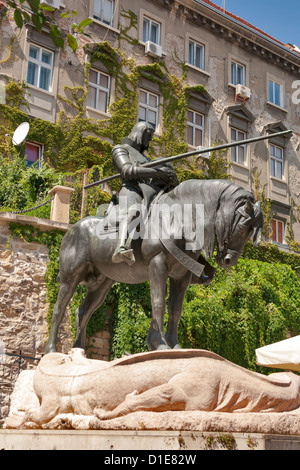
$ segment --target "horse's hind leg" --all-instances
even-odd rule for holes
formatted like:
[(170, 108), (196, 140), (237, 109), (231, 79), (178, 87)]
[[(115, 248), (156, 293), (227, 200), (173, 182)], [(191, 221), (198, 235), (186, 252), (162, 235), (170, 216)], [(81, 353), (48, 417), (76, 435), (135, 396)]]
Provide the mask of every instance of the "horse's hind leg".
[(96, 309), (102, 305), (109, 291), (115, 282), (110, 279), (105, 278), (99, 282), (94, 282), (87, 284), (87, 293), (83, 301), (78, 308), (76, 312), (76, 338), (74, 343), (74, 347), (78, 348), (85, 349), (86, 328), (88, 321), (90, 317)]
[(74, 293), (77, 286), (81, 280), (76, 279), (71, 282), (64, 281), (60, 284), (58, 296), (53, 311), (51, 323), (51, 327), (48, 340), (46, 349), (45, 353), (56, 352), (56, 346), (57, 340), (58, 330), (63, 318), (66, 308), (72, 297)]

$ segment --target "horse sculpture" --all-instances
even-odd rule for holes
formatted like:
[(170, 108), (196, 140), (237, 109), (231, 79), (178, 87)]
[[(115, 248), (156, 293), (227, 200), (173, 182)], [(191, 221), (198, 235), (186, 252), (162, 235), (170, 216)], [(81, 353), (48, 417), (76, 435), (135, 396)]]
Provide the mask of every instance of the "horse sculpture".
[[(55, 352), (59, 325), (76, 288), (82, 282), (86, 284), (86, 296), (76, 312), (76, 335), (74, 347), (85, 349), (86, 326), (92, 313), (101, 306), (114, 283), (138, 284), (150, 280), (150, 287), (152, 310), (152, 318), (147, 338), (149, 350), (179, 348), (177, 331), (185, 295), (188, 286), (193, 283), (207, 284), (212, 281), (214, 270), (205, 259), (211, 257), (217, 244), (216, 261), (220, 267), (227, 268), (236, 264), (248, 240), (252, 237), (255, 245), (260, 244), (263, 216), (259, 204), (255, 204), (253, 195), (242, 188), (226, 180), (187, 180), (168, 193), (162, 194), (151, 206), (144, 227), (156, 228), (154, 236), (134, 237), (132, 245), (136, 262), (130, 266), (123, 262), (118, 264), (112, 263), (112, 256), (117, 244), (117, 237), (109, 236), (110, 231), (105, 232), (105, 219), (94, 216), (86, 217), (72, 226), (63, 239), (60, 252), (59, 277), (60, 284), (57, 301), (54, 307), (50, 332), (46, 352)], [(164, 331), (165, 295), (169, 277), (168, 322), (166, 335)], [(163, 207), (162, 216), (155, 219), (154, 204), (159, 209)], [(179, 212), (181, 216), (181, 224), (175, 223)], [(161, 230), (157, 223), (164, 225), (165, 229)], [(169, 209), (171, 217), (165, 217)], [(184, 217), (188, 211), (189, 217)]]

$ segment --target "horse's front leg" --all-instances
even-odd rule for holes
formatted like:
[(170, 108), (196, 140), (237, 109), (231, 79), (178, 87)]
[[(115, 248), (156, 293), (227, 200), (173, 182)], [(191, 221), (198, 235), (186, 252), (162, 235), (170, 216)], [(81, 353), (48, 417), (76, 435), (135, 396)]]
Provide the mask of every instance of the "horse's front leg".
[(164, 318), (166, 302), (166, 289), (168, 274), (168, 269), (164, 253), (159, 253), (149, 262), (149, 273), (151, 297), (152, 313), (152, 318), (150, 327), (148, 332), (147, 341), (148, 348), (151, 350), (164, 349), (169, 349), (164, 334)]
[(183, 304), (187, 287), (189, 286), (192, 275), (189, 271), (184, 277), (178, 280), (170, 279), (169, 295), (168, 304), (168, 313), (169, 315), (167, 328), (166, 337), (167, 344), (172, 348), (180, 348), (178, 340), (178, 325), (182, 312)]

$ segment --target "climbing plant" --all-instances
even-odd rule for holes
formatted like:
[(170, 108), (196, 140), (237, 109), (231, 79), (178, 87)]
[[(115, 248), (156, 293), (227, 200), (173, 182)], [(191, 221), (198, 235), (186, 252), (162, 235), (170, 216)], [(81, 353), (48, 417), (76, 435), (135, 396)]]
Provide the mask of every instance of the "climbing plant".
[[(179, 342), (183, 348), (196, 348), (210, 350), (246, 368), (267, 373), (271, 370), (259, 368), (255, 362), (255, 349), (271, 343), (286, 339), (288, 334), (300, 335), (300, 290), (299, 281), (293, 269), (289, 265), (242, 259), (236, 266), (227, 271), (219, 268), (213, 283), (209, 287), (189, 286), (185, 299), (182, 316), (179, 325)], [(126, 352), (134, 353), (147, 350), (146, 340), (151, 318), (150, 292), (148, 283), (140, 286), (116, 286), (112, 344), (111, 349), (112, 357), (119, 357)]]
[[(186, 67), (174, 53), (174, 60), (181, 68), (182, 74), (178, 77), (171, 73), (164, 60), (156, 60), (146, 65), (140, 65), (131, 57), (127, 57), (121, 50), (121, 41), (126, 40), (134, 47), (137, 43), (133, 32), (137, 27), (137, 17), (133, 12), (121, 9), (121, 16), (127, 23), (119, 26), (119, 48), (113, 48), (108, 42), (85, 45), (88, 61), (82, 65), (83, 85), (74, 87), (67, 86), (58, 98), (63, 108), (55, 124), (39, 119), (30, 119), (30, 127), (29, 140), (44, 143), (44, 155), (49, 167), (44, 167), (43, 175), (35, 169), (26, 170), (22, 161), (24, 148), (18, 154), (5, 134), (14, 130), (18, 124), (29, 119), (25, 112), (28, 88), (24, 82), (19, 83), (9, 80), (6, 87), (7, 103), (1, 104), (0, 143), (1, 164), (0, 181), (0, 200), (3, 206), (13, 209), (27, 206), (46, 194), (50, 185), (59, 182), (75, 187), (71, 207), (71, 223), (76, 222), (83, 215), (95, 214), (98, 206), (103, 202), (108, 202), (109, 196), (99, 187), (95, 187), (86, 194), (83, 185), (111, 175), (114, 171), (111, 159), (111, 148), (128, 135), (137, 120), (139, 79), (144, 78), (156, 84), (162, 97), (162, 127), (160, 136), (155, 136), (149, 150), (150, 157), (169, 156), (188, 151), (185, 136), (187, 110), (191, 93), (206, 94), (205, 86), (190, 87), (187, 81)], [(205, 348), (212, 350), (243, 366), (255, 369), (253, 349), (270, 341), (283, 339), (289, 330), (296, 334), (300, 331), (299, 321), (296, 312), (300, 309), (299, 282), (293, 270), (299, 262), (296, 258), (282, 258), (271, 248), (259, 251), (249, 244), (243, 255), (245, 259), (228, 273), (218, 270), (215, 282), (207, 288), (192, 285), (188, 291), (180, 324), (180, 339), (183, 346)], [(149, 284), (145, 283), (137, 286), (115, 285), (109, 294), (103, 306), (92, 316), (88, 326), (88, 335), (103, 327), (108, 312), (113, 311), (111, 325), (113, 333), (111, 352), (112, 357), (118, 357), (127, 351), (133, 353), (146, 350), (146, 337), (151, 315)], [(88, 94), (89, 71), (100, 61), (115, 80), (115, 94), (106, 119), (96, 120), (86, 116), (86, 101)], [(49, 308), (48, 321), (49, 325), (57, 293), (58, 255), (63, 234), (57, 232), (41, 233), (32, 228), (13, 224), (10, 232), (31, 241), (40, 241), (49, 247), (49, 262), (46, 274)], [(210, 160), (202, 162), (196, 158), (175, 164), (179, 182), (190, 178), (229, 178), (227, 152), (212, 152)], [(85, 295), (85, 287), (79, 286), (74, 295), (70, 307), (74, 335), (74, 312)], [(112, 189), (120, 189), (120, 183), (117, 179), (112, 185)], [(274, 259), (286, 264), (273, 266)], [(262, 200), (262, 194), (257, 186), (258, 195)], [(1, 172), (7, 171), (6, 175), (1, 179)], [(247, 260), (252, 257), (258, 261)], [(266, 200), (266, 212), (269, 206)]]
[(287, 338), (288, 332), (296, 335), (300, 333), (300, 296), (299, 281), (293, 270), (288, 265), (268, 263), (251, 260), (240, 260), (236, 266), (227, 273), (223, 270), (218, 270), (216, 280), (207, 288), (192, 287), (186, 298), (180, 328), (180, 339), (183, 347), (198, 347), (211, 350), (244, 367), (254, 370), (258, 370), (255, 361), (255, 349)]

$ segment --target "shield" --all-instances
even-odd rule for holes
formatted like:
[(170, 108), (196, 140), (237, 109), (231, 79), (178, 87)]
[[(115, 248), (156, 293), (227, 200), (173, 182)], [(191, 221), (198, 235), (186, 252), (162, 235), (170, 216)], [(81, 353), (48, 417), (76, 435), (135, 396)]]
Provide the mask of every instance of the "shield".
[(256, 349), (256, 361), (257, 365), (274, 368), (285, 369), (300, 371), (300, 336), (296, 336), (291, 338)]

